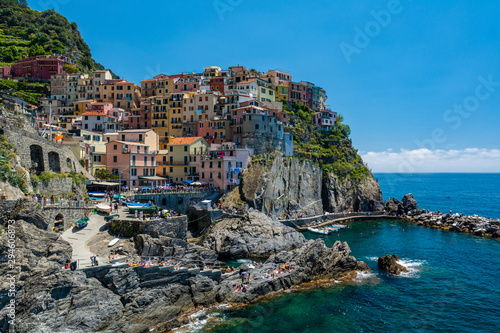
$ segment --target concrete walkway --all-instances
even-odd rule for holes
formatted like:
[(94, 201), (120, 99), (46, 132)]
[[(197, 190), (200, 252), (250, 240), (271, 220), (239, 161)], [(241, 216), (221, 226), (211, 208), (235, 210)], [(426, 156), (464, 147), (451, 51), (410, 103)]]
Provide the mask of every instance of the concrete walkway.
[[(88, 225), (82, 229), (71, 228), (67, 230), (62, 234), (62, 238), (70, 243), (72, 247), (73, 251), (72, 257), (72, 261), (78, 261), (78, 268), (90, 267), (90, 256), (93, 254), (87, 249), (86, 244), (88, 240), (89, 240), (98, 233), (101, 227), (103, 227), (106, 223), (103, 216), (96, 214), (92, 214), (89, 221)], [(102, 258), (101, 261), (106, 259)]]

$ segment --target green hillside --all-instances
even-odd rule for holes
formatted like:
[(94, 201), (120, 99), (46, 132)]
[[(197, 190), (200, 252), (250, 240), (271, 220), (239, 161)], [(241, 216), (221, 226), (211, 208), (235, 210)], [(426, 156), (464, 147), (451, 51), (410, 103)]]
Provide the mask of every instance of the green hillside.
[(294, 139), (294, 155), (302, 159), (312, 161), (321, 167), (324, 172), (328, 174), (335, 174), (342, 178), (349, 176), (353, 179), (362, 179), (372, 174), (366, 166), (349, 138), (351, 132), (349, 126), (343, 123), (343, 117), (338, 114), (335, 128), (329, 132), (318, 132), (313, 124), (314, 111), (307, 106), (293, 102), (289, 103), (284, 101), (284, 111), (296, 117), (290, 122), (294, 125), (292, 132)]
[(0, 64), (9, 64), (23, 57), (44, 54), (65, 54), (77, 62), (77, 66), (80, 72), (88, 73), (96, 69), (105, 69), (102, 65), (93, 60), (90, 49), (81, 36), (76, 23), (69, 21), (52, 9), (41, 12), (29, 9), (26, 0), (0, 0)]

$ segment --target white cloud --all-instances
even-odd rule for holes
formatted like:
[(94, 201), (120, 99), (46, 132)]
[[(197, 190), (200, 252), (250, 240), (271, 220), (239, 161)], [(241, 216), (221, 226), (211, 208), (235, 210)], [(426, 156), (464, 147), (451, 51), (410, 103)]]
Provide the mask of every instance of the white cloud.
[(437, 150), (421, 149), (411, 150), (401, 149), (398, 153), (391, 149), (381, 152), (369, 152), (362, 154), (362, 158), (375, 173), (380, 172), (406, 173), (445, 172), (500, 172), (500, 149), (467, 148), (460, 150)]

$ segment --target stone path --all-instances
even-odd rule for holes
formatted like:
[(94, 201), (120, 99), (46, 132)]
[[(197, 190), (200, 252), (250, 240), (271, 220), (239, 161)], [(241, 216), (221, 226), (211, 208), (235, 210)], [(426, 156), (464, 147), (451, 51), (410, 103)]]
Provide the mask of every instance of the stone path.
[(89, 221), (88, 225), (82, 229), (71, 228), (67, 230), (62, 234), (62, 238), (70, 243), (72, 247), (73, 251), (72, 257), (72, 261), (78, 261), (79, 268), (90, 267), (90, 256), (93, 254), (86, 248), (86, 242), (99, 232), (100, 228), (104, 226), (106, 223), (103, 216), (96, 214), (92, 214)]

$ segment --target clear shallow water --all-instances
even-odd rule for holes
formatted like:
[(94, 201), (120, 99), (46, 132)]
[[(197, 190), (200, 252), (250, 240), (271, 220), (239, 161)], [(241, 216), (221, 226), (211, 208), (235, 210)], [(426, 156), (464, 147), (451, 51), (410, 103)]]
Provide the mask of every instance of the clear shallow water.
[(449, 212), (450, 208), (453, 212), (459, 212), (468, 215), (476, 214), (481, 216), (495, 218), (500, 218), (500, 174), (374, 174), (374, 178), (378, 179), (385, 201), (392, 197), (401, 200), (404, 195), (411, 192), (415, 197), (421, 209), (429, 209), (433, 211)]
[[(347, 241), (355, 257), (366, 262), (372, 270), (372, 274), (360, 276), (358, 282), (314, 290), (287, 293), (271, 300), (255, 304), (240, 310), (228, 310), (214, 315), (224, 320), (225, 326), (214, 328), (209, 332), (500, 332), (500, 241), (470, 235), (430, 229), (396, 221), (360, 222), (350, 223), (351, 228), (326, 236), (309, 233), (304, 234), (309, 239), (323, 238), (329, 247), (337, 240)], [(407, 193), (413, 193), (421, 208), (446, 212), (451, 211), (500, 218), (500, 174), (416, 174), (412, 175), (376, 174), (386, 200), (392, 196), (399, 200)], [(396, 254), (403, 260), (403, 264), (410, 268), (410, 273), (400, 277), (394, 277), (378, 270), (376, 259), (384, 254)], [(209, 330), (197, 328), (198, 333)]]
[[(225, 319), (226, 326), (215, 328), (212, 332), (430, 332), (500, 332), (500, 288), (498, 276), (500, 272), (500, 242), (469, 235), (430, 229), (395, 221), (378, 221), (374, 222), (354, 222), (349, 229), (327, 236), (321, 236), (330, 247), (336, 240), (347, 241), (350, 245), (353, 255), (369, 264), (373, 274), (359, 278), (359, 283), (343, 284), (317, 290), (286, 293), (280, 297), (253, 305), (241, 310), (230, 310), (216, 315)], [(394, 277), (378, 270), (376, 258), (389, 253), (398, 255), (410, 269), (410, 273), (402, 277)], [(317, 234), (306, 233), (306, 238), (317, 239)]]

